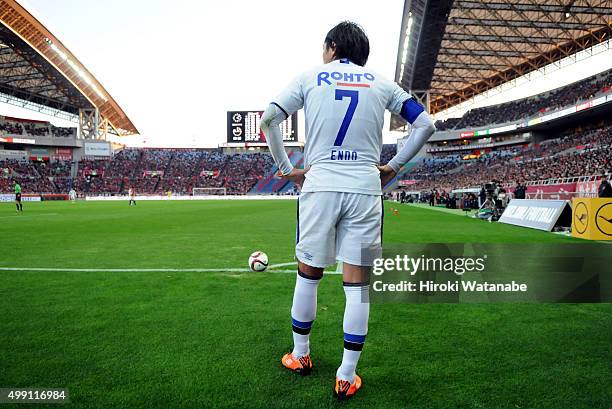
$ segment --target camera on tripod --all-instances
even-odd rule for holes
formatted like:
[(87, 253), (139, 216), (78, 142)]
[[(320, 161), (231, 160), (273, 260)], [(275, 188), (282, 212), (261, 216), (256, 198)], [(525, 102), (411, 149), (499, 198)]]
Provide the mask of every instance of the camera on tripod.
[(508, 198), (505, 190), (498, 181), (492, 181), (484, 184), (482, 187), (487, 197), (480, 207), (479, 217), (485, 219), (492, 221), (497, 221), (503, 212), (508, 202)]

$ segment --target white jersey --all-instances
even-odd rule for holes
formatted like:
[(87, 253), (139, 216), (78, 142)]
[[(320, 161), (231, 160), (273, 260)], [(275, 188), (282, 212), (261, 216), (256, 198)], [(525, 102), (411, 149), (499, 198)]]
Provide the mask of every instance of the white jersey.
[(77, 199), (76, 198), (76, 191), (73, 189), (72, 188), (69, 192), (69, 196), (71, 200)]
[(306, 143), (305, 148), (305, 167), (310, 166), (302, 191), (307, 192), (327, 191), (356, 193), (374, 195), (382, 195), (378, 168), (382, 146), (382, 133), (385, 109), (399, 115), (403, 104), (411, 96), (395, 83), (366, 68), (343, 59), (334, 61), (301, 74), (273, 102), (289, 115), (304, 107), (305, 116)]

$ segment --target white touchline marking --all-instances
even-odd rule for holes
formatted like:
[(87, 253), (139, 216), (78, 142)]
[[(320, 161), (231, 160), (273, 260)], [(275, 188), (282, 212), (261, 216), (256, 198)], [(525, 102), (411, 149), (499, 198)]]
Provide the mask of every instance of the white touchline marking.
[[(36, 267), (32, 268), (26, 267), (0, 267), (0, 271), (25, 271), (48, 272), (118, 272), (116, 273), (125, 272), (215, 272), (219, 273), (230, 272), (244, 273), (253, 271), (247, 268), (190, 268), (186, 269), (168, 268), (110, 268), (106, 269), (100, 268), (44, 268)], [(287, 274), (296, 273), (296, 270), (267, 270), (264, 272), (273, 273), (283, 273)], [(329, 271), (324, 273), (334, 275), (338, 274), (337, 272)]]
[(268, 268), (272, 269), (273, 268), (289, 266), (293, 265), (297, 265), (297, 262), (295, 261), (291, 262), (276, 264), (270, 265)]
[(56, 216), (60, 214), (58, 213), (42, 213), (28, 214), (18, 213), (14, 212), (16, 213), (10, 216), (0, 216), (0, 219), (16, 218), (25, 219), (37, 216)]

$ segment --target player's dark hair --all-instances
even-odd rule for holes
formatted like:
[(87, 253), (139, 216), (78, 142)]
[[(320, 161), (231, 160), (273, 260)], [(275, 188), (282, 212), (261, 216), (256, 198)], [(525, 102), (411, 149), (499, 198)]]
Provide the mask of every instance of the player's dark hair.
[(361, 26), (355, 23), (348, 21), (343, 21), (330, 30), (327, 34), (325, 40), (325, 45), (328, 49), (335, 45), (335, 55), (337, 59), (346, 58), (357, 65), (364, 66), (368, 59), (370, 50), (368, 38)]

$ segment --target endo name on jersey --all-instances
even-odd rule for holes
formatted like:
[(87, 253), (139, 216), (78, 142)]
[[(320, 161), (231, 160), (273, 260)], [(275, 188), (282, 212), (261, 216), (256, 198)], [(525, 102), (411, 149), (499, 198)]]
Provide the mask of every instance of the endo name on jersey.
[(382, 146), (382, 133), (385, 109), (399, 115), (403, 103), (411, 97), (401, 87), (370, 70), (352, 63), (344, 59), (322, 65), (297, 77), (283, 93), (273, 101), (289, 115), (303, 107), (305, 112), (306, 143), (305, 148), (305, 167), (311, 166), (302, 189), (303, 192), (330, 191), (380, 195), (381, 189), (378, 168)]

